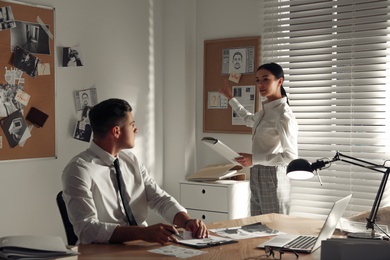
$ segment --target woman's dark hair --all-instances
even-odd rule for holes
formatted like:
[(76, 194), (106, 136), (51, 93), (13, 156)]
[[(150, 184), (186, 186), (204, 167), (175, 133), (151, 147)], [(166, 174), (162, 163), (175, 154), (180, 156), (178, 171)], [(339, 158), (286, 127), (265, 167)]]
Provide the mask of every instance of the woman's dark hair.
[(112, 98), (113, 99), (108, 99), (97, 104), (90, 109), (89, 116), (90, 122), (94, 136), (102, 137), (113, 127), (118, 125), (122, 127), (127, 119), (127, 112), (131, 112), (132, 108), (128, 102), (124, 100)]
[[(283, 68), (279, 65), (275, 63), (271, 62), (273, 63), (265, 63), (258, 67), (257, 71), (264, 69), (272, 73), (275, 77), (277, 79), (283, 78), (284, 80), (284, 73)], [(289, 104), (289, 100), (288, 99), (287, 94), (282, 84), (281, 86), (281, 95), (287, 98), (287, 104)]]

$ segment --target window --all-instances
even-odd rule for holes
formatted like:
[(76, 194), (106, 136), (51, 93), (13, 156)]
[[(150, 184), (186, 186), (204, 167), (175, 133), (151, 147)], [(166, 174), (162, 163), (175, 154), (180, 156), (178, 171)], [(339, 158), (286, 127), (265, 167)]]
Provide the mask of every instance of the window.
[[(389, 92), (390, 62), (390, 1), (382, 0), (300, 0), (288, 1), (264, 0), (262, 44), (262, 63), (271, 62), (278, 62), (285, 70), (285, 87), (289, 97), (291, 106), (299, 123), (299, 157), (304, 158), (311, 162), (323, 158), (333, 158), (337, 151), (349, 156), (379, 164), (390, 158), (390, 118), (389, 114), (390, 96)], [(360, 167), (341, 162), (334, 162), (329, 168), (319, 171), (323, 183), (322, 187), (316, 177), (306, 181), (292, 181), (292, 214), (310, 217), (325, 218), (333, 202), (353, 192), (353, 197), (344, 216), (354, 215), (361, 211), (371, 210), (383, 174)], [(390, 204), (389, 188), (388, 186), (382, 200), (382, 206)]]

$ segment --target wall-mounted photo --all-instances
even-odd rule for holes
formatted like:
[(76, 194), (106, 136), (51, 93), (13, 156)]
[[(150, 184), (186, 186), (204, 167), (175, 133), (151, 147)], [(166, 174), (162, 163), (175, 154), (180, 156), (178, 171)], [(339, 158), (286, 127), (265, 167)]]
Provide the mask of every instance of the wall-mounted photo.
[[(43, 28), (38, 24), (19, 21), (16, 21), (16, 27), (11, 30), (11, 51), (17, 46), (18, 46), (32, 53), (37, 54), (50, 54), (49, 38), (47, 34)], [(50, 26), (46, 25), (48, 28)]]
[(83, 117), (79, 120), (76, 122), (73, 135), (73, 138), (86, 142), (90, 142), (92, 131), (91, 126), (89, 121), (89, 117), (87, 116), (88, 117)]
[(78, 47), (64, 47), (63, 50), (63, 67), (68, 67), (83, 66), (83, 61), (82, 63), (81, 55), (80, 51)]
[(97, 92), (96, 88), (92, 88), (88, 89), (80, 90), (74, 92), (74, 97), (76, 106), (76, 110), (80, 113), (80, 119), (76, 122), (73, 135), (73, 138), (83, 141), (88, 142), (90, 141), (92, 132), (90, 123), (89, 118), (89, 112), (92, 107), (97, 104)]
[(96, 88), (88, 88), (90, 89), (86, 89), (75, 91), (74, 94), (74, 98), (77, 112), (78, 111), (84, 110), (85, 107), (91, 107), (97, 104), (98, 103), (97, 98), (97, 92)]

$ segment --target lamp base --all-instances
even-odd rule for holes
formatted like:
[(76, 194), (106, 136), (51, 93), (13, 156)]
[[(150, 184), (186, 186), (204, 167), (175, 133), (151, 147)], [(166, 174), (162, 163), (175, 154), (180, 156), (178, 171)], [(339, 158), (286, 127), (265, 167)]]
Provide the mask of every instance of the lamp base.
[(356, 232), (354, 233), (348, 233), (347, 237), (349, 238), (360, 239), (369, 239), (378, 240), (382, 240), (382, 237), (380, 235), (376, 235), (376, 233), (373, 238), (371, 232)]

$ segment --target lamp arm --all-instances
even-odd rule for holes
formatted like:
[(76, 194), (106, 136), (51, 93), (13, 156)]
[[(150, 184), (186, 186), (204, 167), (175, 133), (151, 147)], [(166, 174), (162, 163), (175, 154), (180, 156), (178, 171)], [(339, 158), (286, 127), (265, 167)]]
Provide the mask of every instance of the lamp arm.
[[(335, 161), (339, 160), (340, 161), (346, 162), (354, 165), (369, 169), (375, 171), (383, 173), (387, 172), (386, 171), (377, 169), (378, 168), (388, 168), (381, 165), (380, 165), (369, 162), (359, 159), (349, 156), (342, 154), (339, 152), (338, 151), (333, 159)], [(341, 157), (347, 158), (353, 160), (355, 161), (346, 160), (339, 157)], [(353, 162), (356, 161), (358, 162)], [(361, 163), (356, 163), (359, 162)], [(363, 163), (365, 164), (360, 164)]]
[[(366, 228), (372, 230), (371, 232), (371, 236), (374, 237), (375, 235), (375, 231), (374, 226), (376, 218), (385, 189), (388, 179), (390, 172), (390, 167), (385, 167), (384, 165), (380, 165), (372, 163), (359, 159), (349, 156), (337, 152), (333, 160), (338, 160), (375, 171), (383, 173), (383, 177), (382, 179), (371, 210), (370, 215), (367, 219), (367, 223)], [(344, 157), (351, 160), (340, 159), (340, 157)], [(350, 161), (352, 160), (357, 161), (357, 162)], [(378, 169), (376, 168), (382, 168), (382, 170)], [(384, 167), (387, 170), (383, 170)], [(360, 164), (360, 163), (364, 163), (365, 164)]]
[(369, 218), (367, 218), (367, 223), (366, 228), (368, 229), (372, 229), (373, 233), (374, 231), (374, 227), (375, 221), (382, 198), (388, 179), (390, 172), (390, 168), (387, 168), (386, 172), (384, 174), (375, 199)]

